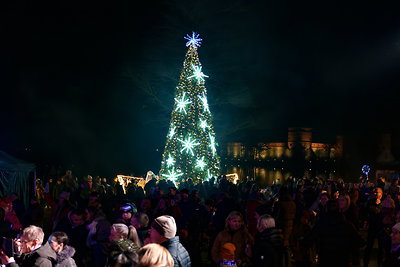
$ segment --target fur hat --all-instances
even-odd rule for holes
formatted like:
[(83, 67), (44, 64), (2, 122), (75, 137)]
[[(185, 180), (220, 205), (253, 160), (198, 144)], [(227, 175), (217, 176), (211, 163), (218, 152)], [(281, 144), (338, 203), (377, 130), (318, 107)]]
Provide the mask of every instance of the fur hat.
[(175, 237), (177, 229), (176, 223), (174, 218), (171, 216), (167, 215), (163, 215), (156, 218), (152, 223), (151, 227), (155, 230), (162, 236), (168, 239)]

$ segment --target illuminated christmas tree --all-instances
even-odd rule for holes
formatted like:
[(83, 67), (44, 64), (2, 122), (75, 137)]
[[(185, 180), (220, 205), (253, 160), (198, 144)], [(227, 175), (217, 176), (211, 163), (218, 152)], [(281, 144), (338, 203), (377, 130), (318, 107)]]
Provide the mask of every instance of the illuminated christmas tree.
[(207, 93), (205, 85), (205, 78), (209, 76), (204, 74), (198, 57), (197, 49), (200, 45), (202, 40), (198, 34), (193, 33), (192, 36), (187, 35), (186, 40), (188, 40), (186, 44), (189, 48), (185, 58), (180, 78), (175, 94), (175, 101), (171, 116), (171, 120), (161, 164), (160, 175), (175, 182), (192, 178), (194, 182), (202, 181), (219, 175), (220, 161), (216, 149), (217, 144), (212, 124), (212, 118), (207, 99)]

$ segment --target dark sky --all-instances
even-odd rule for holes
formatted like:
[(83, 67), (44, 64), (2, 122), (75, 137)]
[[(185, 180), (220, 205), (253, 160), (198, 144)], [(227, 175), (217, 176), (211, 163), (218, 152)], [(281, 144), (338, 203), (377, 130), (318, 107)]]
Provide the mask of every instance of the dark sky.
[(398, 94), (400, 78), (400, 5), (398, 1), (377, 2), (359, 1), (225, 1), (203, 0), (198, 1), (128, 1), (119, 4), (107, 1), (3, 1), (0, 5), (1, 54), (0, 59), (0, 86), (2, 94), (0, 109), (0, 149), (39, 164), (57, 164), (67, 168), (74, 165), (79, 174), (112, 175), (118, 172), (142, 175), (148, 170), (158, 171), (168, 128), (174, 93), (187, 49), (183, 37), (192, 31), (198, 32), (204, 40), (199, 53), (204, 73), (210, 76), (206, 82), (217, 138), (221, 144), (234, 141), (254, 143), (261, 141), (286, 141), (287, 126), (313, 126), (315, 141), (330, 141), (337, 135), (370, 137), (373, 133), (384, 131), (399, 132), (399, 105)]

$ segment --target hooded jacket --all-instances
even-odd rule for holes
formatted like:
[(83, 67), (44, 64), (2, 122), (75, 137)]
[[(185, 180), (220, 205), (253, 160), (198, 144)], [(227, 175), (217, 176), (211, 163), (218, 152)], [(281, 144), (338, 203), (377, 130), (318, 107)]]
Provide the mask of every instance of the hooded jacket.
[(73, 258), (71, 257), (73, 257), (75, 253), (75, 249), (73, 247), (66, 245), (62, 251), (58, 253), (57, 252), (56, 263), (55, 267), (75, 267), (77, 266)]

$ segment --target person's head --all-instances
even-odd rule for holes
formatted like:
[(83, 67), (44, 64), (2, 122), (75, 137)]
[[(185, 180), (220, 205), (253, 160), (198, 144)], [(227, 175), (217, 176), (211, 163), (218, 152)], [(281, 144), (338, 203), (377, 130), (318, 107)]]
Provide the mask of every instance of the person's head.
[(140, 209), (141, 208), (143, 212), (146, 212), (150, 210), (151, 208), (151, 200), (147, 198), (145, 198), (141, 201), (140, 205)]
[(149, 222), (149, 218), (147, 214), (142, 212), (138, 212), (133, 215), (131, 219), (131, 225), (133, 225), (136, 229), (145, 228), (148, 226)]
[(151, 243), (151, 244), (146, 245), (139, 250), (139, 261), (137, 265), (135, 266), (140, 267), (173, 267), (174, 265), (174, 261), (171, 255), (166, 248), (163, 247), (158, 244)]
[(327, 203), (329, 199), (328, 193), (322, 193), (320, 197), (320, 204), (323, 206), (325, 206)]
[(118, 223), (112, 225), (111, 228), (109, 239), (111, 241), (113, 241), (115, 239), (125, 239), (128, 237), (129, 229), (125, 224)]
[(76, 227), (83, 224), (85, 219), (85, 214), (83, 210), (79, 209), (74, 209), (70, 212), (69, 217), (70, 221), (73, 227)]
[(257, 222), (257, 229), (259, 232), (263, 232), (265, 230), (270, 228), (274, 228), (275, 226), (275, 222), (274, 218), (270, 215), (269, 214), (265, 214), (261, 216), (260, 216)]
[(22, 253), (28, 253), (32, 251), (42, 245), (44, 237), (44, 233), (42, 229), (42, 228), (32, 225), (27, 227), (23, 230), (23, 232), (21, 238), (20, 237), (21, 243), (21, 247)]
[(88, 206), (97, 207), (98, 207), (100, 202), (99, 201), (99, 196), (97, 192), (94, 192), (90, 193), (88, 201)]
[(64, 232), (53, 232), (50, 236), (48, 240), (50, 247), (57, 253), (61, 252), (68, 243), (69, 241), (69, 239), (66, 233)]
[(157, 217), (152, 223), (149, 231), (150, 237), (151, 242), (160, 244), (171, 238), (175, 237), (177, 229), (176, 223), (174, 218), (172, 216), (166, 215), (165, 215)]
[(125, 220), (130, 220), (135, 212), (137, 212), (136, 206), (132, 203), (125, 203), (121, 205), (120, 210), (121, 214), (121, 218)]
[(136, 265), (138, 261), (137, 247), (133, 241), (128, 239), (115, 239), (111, 250), (108, 255), (107, 267), (129, 267), (136, 266)]
[(350, 204), (350, 197), (346, 194), (340, 194), (337, 199), (339, 205), (339, 209), (342, 211), (346, 211), (349, 208)]
[(400, 245), (400, 223), (396, 223), (392, 228), (391, 239), (392, 247), (394, 247), (398, 245)]
[(240, 229), (243, 225), (243, 217), (241, 213), (237, 211), (232, 211), (227, 217), (225, 223), (225, 227), (229, 228), (234, 231), (236, 231)]

